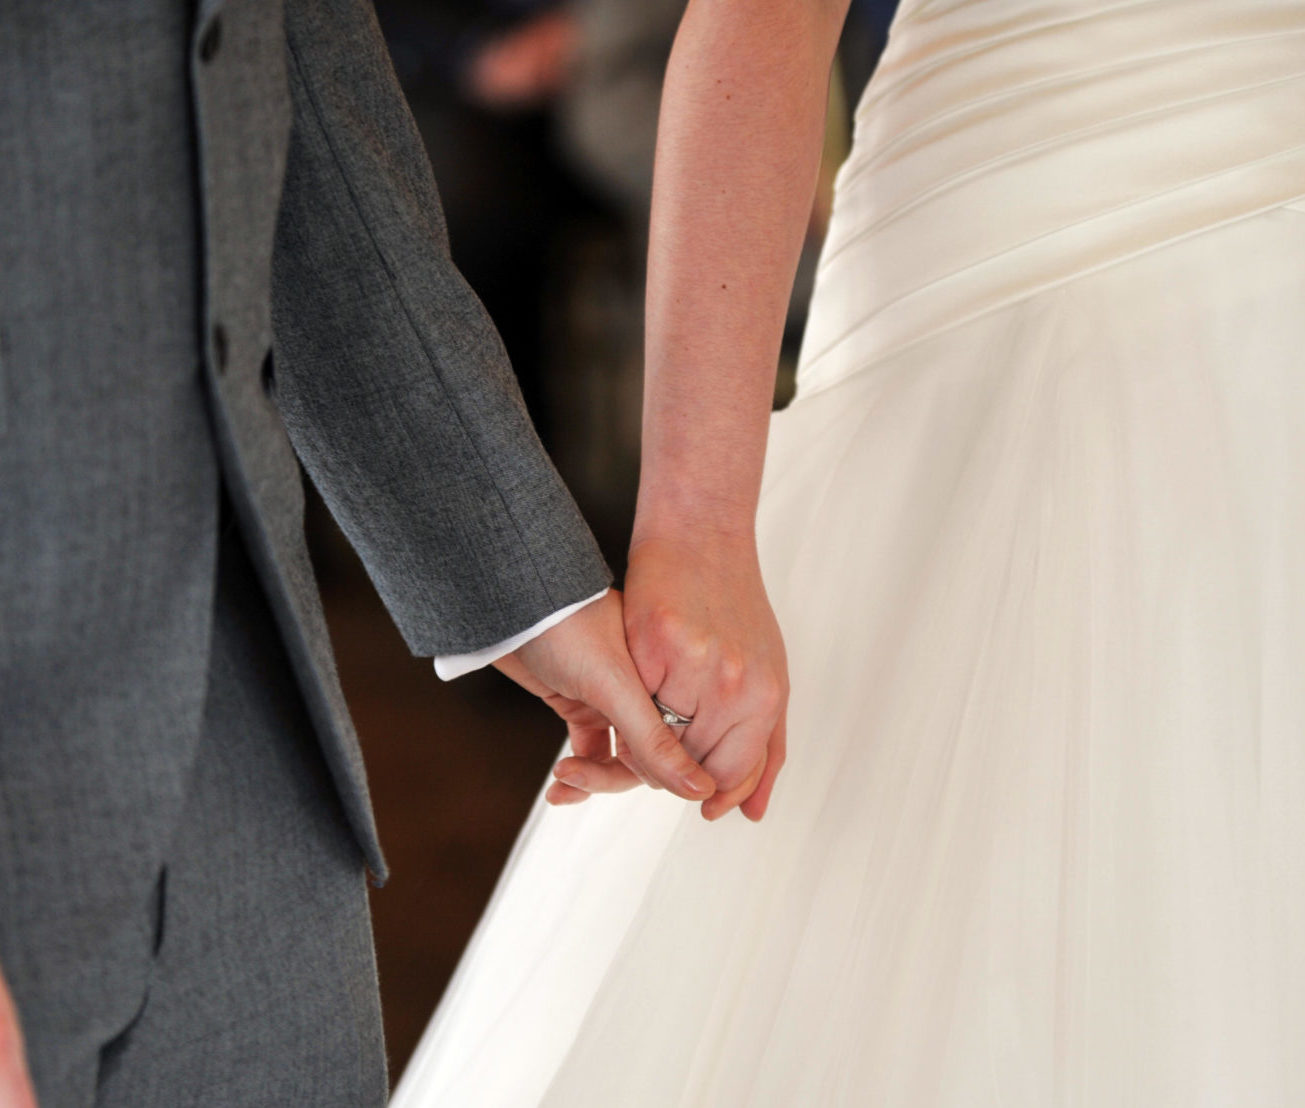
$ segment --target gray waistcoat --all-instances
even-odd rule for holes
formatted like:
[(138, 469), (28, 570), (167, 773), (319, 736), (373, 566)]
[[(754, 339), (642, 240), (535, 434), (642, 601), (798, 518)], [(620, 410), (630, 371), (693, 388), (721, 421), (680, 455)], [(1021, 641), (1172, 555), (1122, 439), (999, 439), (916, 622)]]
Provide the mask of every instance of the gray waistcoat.
[(181, 801), (203, 704), (219, 475), (227, 484), (359, 843), (376, 875), (383, 875), (358, 747), (341, 695), (302, 534), (301, 461), (360, 553), (411, 649), (422, 654), (461, 652), (490, 644), (599, 589), (610, 579), (584, 525), (531, 430), (494, 327), (451, 263), (433, 182), (365, 0), (202, 0), (197, 13), (182, 0), (0, 0), (0, 930), (84, 920), (101, 938), (156, 869)]

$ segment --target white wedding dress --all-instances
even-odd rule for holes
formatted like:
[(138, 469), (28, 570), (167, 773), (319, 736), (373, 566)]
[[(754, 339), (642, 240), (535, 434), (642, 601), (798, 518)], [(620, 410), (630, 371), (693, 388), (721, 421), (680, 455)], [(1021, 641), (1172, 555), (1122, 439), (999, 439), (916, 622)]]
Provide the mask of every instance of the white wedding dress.
[(536, 805), (482, 923), (393, 1101), (400, 1108), (935, 1108), (1285, 1108), (1305, 1105), (1305, 0), (906, 0), (857, 114), (854, 148), (840, 176), (792, 407), (774, 417), (759, 525), (763, 568), (791, 658), (790, 758), (766, 820), (704, 823), (695, 808), (647, 790), (558, 810)]

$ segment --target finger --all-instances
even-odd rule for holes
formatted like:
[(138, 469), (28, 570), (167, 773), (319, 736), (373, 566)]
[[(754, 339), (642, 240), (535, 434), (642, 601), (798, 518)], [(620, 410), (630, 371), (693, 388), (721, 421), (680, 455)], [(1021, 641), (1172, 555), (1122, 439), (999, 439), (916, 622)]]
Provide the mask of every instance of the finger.
[(610, 727), (610, 723), (600, 712), (580, 702), (559, 696), (545, 698), (545, 702), (567, 722), (569, 726), (580, 729), (598, 731), (601, 735), (606, 733)]
[(589, 799), (591, 793), (554, 781), (545, 792), (545, 801), (556, 806), (564, 806), (577, 804)]
[(714, 793), (716, 786), (710, 775), (686, 753), (675, 734), (662, 721), (632, 665), (614, 673), (612, 685), (602, 691), (605, 703), (594, 703), (615, 725), (619, 739), (624, 740), (643, 773), (681, 798), (700, 801)]
[(627, 603), (623, 610), (624, 626), (628, 648), (641, 680), (649, 694), (660, 688), (666, 679), (668, 664), (668, 656), (664, 646), (663, 615), (644, 612), (636, 615)]
[(745, 717), (726, 730), (702, 763), (717, 784), (718, 793), (733, 793), (751, 777), (766, 752), (775, 723), (773, 717), (759, 721)]
[(786, 718), (782, 715), (768, 744), (766, 768), (755, 792), (740, 805), (740, 809), (747, 818), (755, 822), (762, 819), (769, 805), (777, 777), (786, 760)]
[(554, 767), (553, 773), (557, 780), (569, 787), (591, 793), (610, 793), (627, 791), (638, 786), (641, 782), (627, 767), (618, 761), (595, 761), (578, 758), (565, 758)]
[(715, 821), (740, 804), (754, 793), (764, 773), (766, 762), (765, 753), (742, 783), (733, 789), (723, 792), (718, 792), (702, 804), (702, 816), (709, 821)]
[(613, 730), (613, 744), (614, 758), (627, 768), (643, 785), (653, 789), (659, 789), (663, 787), (645, 772), (632, 752), (619, 733)]
[(698, 801), (704, 800), (715, 792), (715, 783), (709, 773), (686, 753), (674, 733), (658, 720), (629, 742), (631, 753), (645, 776), (683, 799)]
[[(667, 674), (665, 680), (655, 690), (656, 699), (667, 709), (679, 716), (688, 719), (693, 719), (699, 710), (701, 701), (701, 680), (699, 674), (684, 667), (673, 667)], [(676, 731), (681, 729), (675, 725), (670, 724)], [(685, 727), (685, 732), (691, 728)]]
[(702, 765), (728, 731), (737, 722), (738, 718), (716, 704), (700, 704), (693, 722), (688, 727), (674, 728), (686, 752)]
[(580, 727), (572, 725), (568, 727), (571, 747), (574, 754), (579, 757), (594, 760), (601, 760), (611, 757), (611, 747), (610, 730), (606, 727)]

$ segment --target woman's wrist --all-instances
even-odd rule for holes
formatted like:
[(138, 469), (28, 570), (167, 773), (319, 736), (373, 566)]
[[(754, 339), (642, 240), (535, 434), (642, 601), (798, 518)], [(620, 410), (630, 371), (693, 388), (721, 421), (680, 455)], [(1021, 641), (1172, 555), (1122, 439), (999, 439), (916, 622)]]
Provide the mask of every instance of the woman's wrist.
[(628, 559), (631, 566), (641, 562), (693, 566), (710, 576), (727, 566), (732, 574), (751, 568), (750, 572), (759, 572), (759, 559), (754, 530), (722, 530), (706, 524), (700, 527), (679, 525), (657, 530), (636, 530), (631, 539)]
[(640, 548), (655, 545), (682, 546), (699, 550), (708, 549), (720, 549), (756, 552), (755, 515), (723, 518), (709, 514), (667, 513), (637, 518), (631, 535), (630, 552), (635, 554)]
[(732, 496), (711, 493), (704, 482), (691, 484), (685, 496), (683, 483), (668, 489), (643, 487), (638, 498), (631, 540), (631, 548), (654, 539), (677, 543), (690, 542), (709, 542), (722, 545), (755, 545), (757, 498), (756, 494)]

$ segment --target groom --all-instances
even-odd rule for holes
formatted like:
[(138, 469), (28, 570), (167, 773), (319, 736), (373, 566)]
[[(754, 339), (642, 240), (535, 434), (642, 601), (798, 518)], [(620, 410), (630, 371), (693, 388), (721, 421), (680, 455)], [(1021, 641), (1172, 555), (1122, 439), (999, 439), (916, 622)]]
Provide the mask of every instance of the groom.
[(15, 1006), (0, 992), (0, 1101), (18, 1102), (16, 1037), (21, 1026), (35, 1092), (44, 1106), (382, 1105), (387, 1087), (363, 869), (385, 879), (357, 744), (336, 678), (302, 532), (301, 461), (353, 542), (411, 649), (457, 671), (512, 651), (505, 669), (585, 725), (616, 723), (651, 777), (683, 797), (701, 800), (714, 786), (661, 725), (626, 651), (618, 600), (589, 534), (533, 434), (495, 330), (450, 261), (434, 184), (365, 0), (134, 0), (109, 6), (13, 0), (0, 33), (0, 876), (0, 966)]

